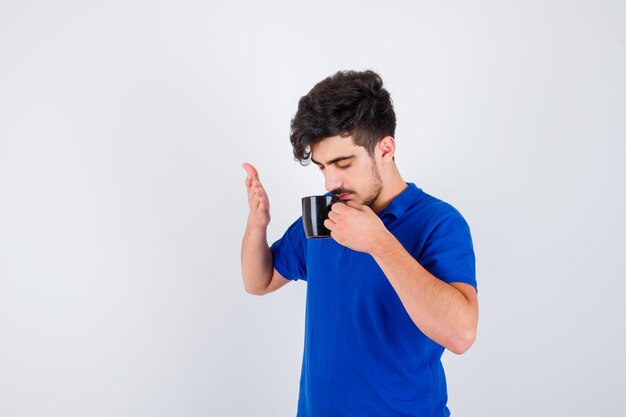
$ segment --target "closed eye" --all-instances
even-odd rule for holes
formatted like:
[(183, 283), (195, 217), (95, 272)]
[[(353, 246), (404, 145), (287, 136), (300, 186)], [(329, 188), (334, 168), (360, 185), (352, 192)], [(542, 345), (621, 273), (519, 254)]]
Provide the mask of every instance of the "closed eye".
[(341, 169), (339, 170), (344, 170), (348, 169), (351, 165), (351, 164), (342, 165), (336, 164), (337, 168)]

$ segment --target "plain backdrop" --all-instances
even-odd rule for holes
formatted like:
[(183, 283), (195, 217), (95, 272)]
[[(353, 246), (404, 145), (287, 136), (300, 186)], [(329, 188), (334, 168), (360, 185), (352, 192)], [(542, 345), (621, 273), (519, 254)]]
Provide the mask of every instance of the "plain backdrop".
[(241, 162), (255, 163), (271, 199), (270, 244), (299, 216), (299, 197), (324, 192), (322, 176), (314, 166), (302, 167), (292, 158), (288, 127), (299, 100), (316, 82), (341, 69), (376, 70), (383, 78), (397, 109), (397, 164), (405, 179), (460, 209), (471, 226), (477, 259), (480, 307), (479, 337), (465, 355), (444, 354), (452, 414), (465, 417), (614, 415), (626, 409), (625, 304), (626, 199), (626, 4), (622, 1), (322, 1), (310, 2), (246, 1), (0, 1), (0, 417), (55, 416), (295, 416), (302, 350), (306, 284), (299, 281), (263, 298), (245, 294), (240, 280), (240, 243), (248, 211)]

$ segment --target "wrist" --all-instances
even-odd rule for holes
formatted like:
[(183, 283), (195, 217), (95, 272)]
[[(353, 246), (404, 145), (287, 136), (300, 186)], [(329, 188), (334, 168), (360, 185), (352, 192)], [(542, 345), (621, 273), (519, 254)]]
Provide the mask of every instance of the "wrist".
[(388, 256), (397, 250), (398, 246), (401, 246), (395, 237), (386, 229), (381, 234), (379, 238), (374, 240), (375, 243), (371, 252), (372, 257), (379, 259), (383, 258), (386, 256)]
[(260, 224), (251, 219), (248, 219), (246, 226), (246, 230), (250, 233), (259, 233), (266, 234), (268, 224)]

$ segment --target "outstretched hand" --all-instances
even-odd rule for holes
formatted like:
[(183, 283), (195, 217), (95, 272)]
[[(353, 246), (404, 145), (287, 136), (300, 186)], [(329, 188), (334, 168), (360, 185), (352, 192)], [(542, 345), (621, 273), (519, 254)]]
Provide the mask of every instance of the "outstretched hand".
[(268, 196), (259, 179), (258, 172), (254, 166), (246, 162), (242, 165), (247, 174), (245, 182), (248, 195), (248, 204), (250, 210), (248, 220), (248, 225), (252, 227), (267, 228), (271, 218), (270, 215), (270, 208)]

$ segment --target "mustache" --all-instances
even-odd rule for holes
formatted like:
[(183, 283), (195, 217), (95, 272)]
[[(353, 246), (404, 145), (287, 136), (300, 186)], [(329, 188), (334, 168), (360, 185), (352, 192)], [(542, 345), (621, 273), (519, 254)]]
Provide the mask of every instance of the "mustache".
[(332, 190), (331, 193), (336, 196), (338, 195), (345, 194), (357, 194), (352, 190), (351, 190), (343, 188), (339, 188)]

